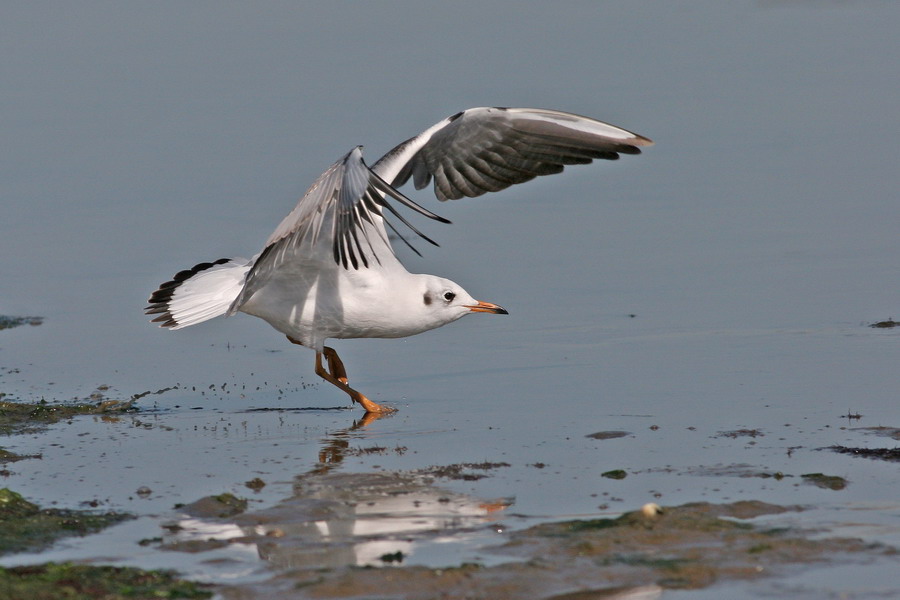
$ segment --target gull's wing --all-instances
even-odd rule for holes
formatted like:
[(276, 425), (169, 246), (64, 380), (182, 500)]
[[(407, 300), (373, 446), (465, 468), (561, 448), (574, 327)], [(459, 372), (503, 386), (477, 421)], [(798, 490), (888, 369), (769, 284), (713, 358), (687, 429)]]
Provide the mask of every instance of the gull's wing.
[(380, 262), (378, 252), (393, 253), (384, 228), (383, 212), (385, 208), (416, 233), (428, 241), (434, 243), (402, 217), (387, 201), (389, 197), (425, 216), (444, 222), (449, 221), (423, 208), (396, 190), (369, 168), (362, 159), (361, 146), (358, 146), (324, 172), (308, 190), (289, 215), (285, 217), (270, 237), (248, 273), (242, 290), (229, 308), (228, 314), (233, 314), (286, 262), (298, 259), (311, 263), (319, 263), (324, 269), (328, 264), (357, 269), (370, 266), (370, 261)]
[(589, 163), (594, 159), (618, 159), (620, 154), (640, 154), (639, 147), (653, 145), (651, 140), (623, 129), (579, 115), (544, 109), (479, 107), (466, 110), (449, 117), (391, 150), (372, 167), (374, 171), (393, 186), (400, 187), (412, 176), (416, 189), (423, 189), (433, 178), (435, 195), (440, 200), (474, 197), (530, 180), (537, 176), (562, 172), (564, 165)]

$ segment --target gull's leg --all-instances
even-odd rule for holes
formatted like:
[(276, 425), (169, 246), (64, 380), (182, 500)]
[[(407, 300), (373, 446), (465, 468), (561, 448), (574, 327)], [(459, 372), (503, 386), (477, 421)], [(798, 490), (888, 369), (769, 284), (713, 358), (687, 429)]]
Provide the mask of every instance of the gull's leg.
[[(370, 400), (362, 394), (349, 386), (345, 367), (334, 349), (327, 347), (323, 347), (324, 352), (316, 352), (315, 373), (349, 395), (353, 401), (357, 402), (366, 410), (366, 414), (385, 414), (396, 412), (396, 409), (380, 405)], [(327, 359), (330, 371), (325, 370), (322, 361), (323, 354)], [(298, 345), (304, 344), (288, 335), (288, 341)]]
[(324, 347), (324, 355), (328, 363), (329, 370), (337, 379), (345, 384), (348, 384), (348, 377), (343, 363), (334, 349), (329, 347)]
[(340, 366), (337, 374), (326, 371), (322, 362), (323, 353), (317, 351), (316, 356), (315, 372), (321, 377), (347, 393), (353, 401), (357, 402), (365, 409), (367, 413), (388, 413), (395, 412), (396, 409), (391, 408), (380, 405), (370, 400), (364, 395), (350, 387), (346, 382), (346, 374), (340, 361), (335, 351), (331, 348), (325, 347), (324, 353), (333, 369), (334, 367), (331, 359), (331, 355), (337, 358), (337, 362)]

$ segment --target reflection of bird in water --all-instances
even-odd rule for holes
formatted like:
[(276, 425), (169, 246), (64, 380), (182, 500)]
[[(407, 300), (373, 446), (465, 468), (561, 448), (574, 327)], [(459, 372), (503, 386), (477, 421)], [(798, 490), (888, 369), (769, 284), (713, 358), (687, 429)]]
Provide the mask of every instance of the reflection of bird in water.
[(325, 436), (318, 457), (319, 462), (309, 473), (315, 475), (322, 475), (331, 471), (341, 464), (350, 448), (350, 439), (354, 431), (363, 429), (380, 416), (376, 413), (365, 413), (359, 420), (355, 420), (351, 427), (332, 432)]
[(180, 520), (165, 541), (170, 549), (191, 549), (191, 542), (201, 542), (204, 549), (230, 545), (238, 552), (254, 545), (260, 557), (280, 567), (331, 568), (349, 566), (384, 565), (386, 555), (412, 557), (423, 544), (466, 544), (472, 537), (485, 535), (484, 525), (498, 517), (498, 512), (512, 504), (512, 499), (486, 501), (434, 487), (428, 478), (408, 473), (332, 473), (321, 475), (305, 475), (297, 478), (293, 496), (266, 510), (231, 517), (225, 522), (191, 517)]
[(662, 597), (663, 592), (663, 588), (655, 584), (635, 587), (627, 586), (621, 586), (572, 592), (558, 595), (545, 599), (547, 600), (657, 600)]
[[(484, 525), (496, 520), (514, 501), (509, 498), (484, 500), (435, 487), (430, 476), (413, 473), (335, 473), (347, 454), (352, 454), (351, 441), (365, 439), (359, 436), (371, 420), (362, 418), (350, 427), (331, 432), (322, 438), (318, 465), (295, 478), (292, 496), (270, 509), (223, 519), (208, 519), (216, 511), (186, 509), (186, 515), (170, 528), (165, 544), (170, 549), (191, 550), (231, 547), (241, 555), (254, 548), (259, 557), (283, 567), (304, 567), (313, 568), (386, 564), (383, 555), (408, 557), (425, 543), (466, 544), (473, 535), (484, 535)], [(202, 500), (189, 506), (204, 504)]]
[(363, 160), (360, 146), (354, 149), (324, 172), (268, 239), (262, 252), (252, 259), (223, 259), (181, 271), (152, 294), (146, 312), (164, 327), (178, 329), (222, 315), (244, 312), (264, 319), (294, 343), (316, 350), (315, 373), (339, 388), (370, 413), (392, 412), (349, 386), (347, 372), (336, 351), (324, 344), (327, 338), (399, 338), (434, 329), (472, 313), (507, 314), (501, 306), (476, 300), (457, 283), (437, 276), (409, 273), (395, 256), (384, 225), (396, 230), (384, 217), (385, 209), (427, 242), (435, 243), (408, 222), (388, 201), (388, 197), (422, 215), (443, 222), (449, 222), (405, 197), (396, 189), (412, 178), (418, 190), (434, 181), (434, 191), (439, 200), (475, 197), (541, 176), (562, 172), (564, 165), (591, 163), (593, 159), (617, 159), (620, 154), (639, 154), (639, 147), (653, 144), (649, 139), (600, 121), (554, 110), (505, 108), (473, 108), (448, 117), (385, 154), (370, 168)]

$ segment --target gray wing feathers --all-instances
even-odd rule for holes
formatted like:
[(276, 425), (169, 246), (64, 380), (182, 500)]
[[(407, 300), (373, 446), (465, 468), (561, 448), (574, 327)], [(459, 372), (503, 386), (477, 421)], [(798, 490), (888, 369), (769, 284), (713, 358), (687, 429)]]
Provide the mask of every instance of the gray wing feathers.
[[(390, 198), (427, 217), (444, 222), (449, 222), (408, 199), (396, 189), (412, 178), (417, 189), (422, 189), (433, 181), (435, 194), (439, 200), (475, 197), (541, 176), (562, 172), (565, 165), (586, 164), (595, 159), (615, 160), (622, 154), (640, 154), (639, 147), (653, 145), (651, 140), (623, 129), (579, 115), (545, 109), (495, 108), (471, 108), (451, 116), (392, 149), (370, 169), (362, 159), (361, 147), (357, 147), (323, 173), (273, 233), (247, 275), (244, 287), (229, 309), (231, 315), (284, 264), (290, 261), (332, 261), (345, 269), (369, 267), (371, 260), (380, 263), (378, 252), (393, 252), (386, 235), (385, 224), (397, 231), (384, 217), (384, 208), (422, 238), (435, 244), (412, 225), (388, 202)], [(330, 252), (313, 252), (319, 244), (330, 244)], [(401, 234), (400, 239), (410, 245)]]
[(400, 187), (412, 177), (416, 188), (421, 190), (433, 180), (435, 193), (439, 200), (474, 197), (530, 180), (538, 176), (560, 173), (566, 165), (591, 163), (594, 159), (615, 160), (622, 154), (640, 154), (639, 146), (651, 145), (652, 141), (629, 131), (579, 115), (543, 109), (489, 108), (474, 108), (445, 119), (422, 134), (403, 143), (385, 155), (374, 167), (375, 171), (386, 176), (394, 186)]
[(324, 253), (314, 251), (319, 244), (329, 244), (334, 262), (346, 269), (368, 268), (371, 260), (380, 263), (379, 252), (393, 253), (384, 228), (383, 209), (387, 209), (413, 231), (429, 242), (435, 243), (415, 228), (387, 202), (389, 197), (427, 217), (444, 222), (448, 221), (410, 200), (383, 180), (365, 164), (362, 158), (361, 147), (357, 147), (323, 173), (309, 189), (293, 210), (279, 225), (267, 241), (264, 249), (255, 260), (241, 292), (230, 306), (228, 314), (233, 314), (286, 262), (301, 259), (308, 262), (329, 260)]

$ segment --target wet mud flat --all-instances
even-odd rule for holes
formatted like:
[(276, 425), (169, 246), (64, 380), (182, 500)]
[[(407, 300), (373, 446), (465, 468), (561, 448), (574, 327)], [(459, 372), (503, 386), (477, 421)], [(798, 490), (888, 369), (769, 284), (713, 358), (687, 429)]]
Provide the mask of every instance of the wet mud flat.
[[(324, 463), (294, 479), (292, 496), (266, 509), (245, 511), (247, 504), (227, 495), (204, 498), (181, 508), (182, 517), (164, 526), (165, 534), (154, 541), (161, 549), (195, 555), (234, 546), (254, 549), (260, 558), (275, 568), (275, 576), (247, 584), (215, 587), (217, 594), (229, 600), (265, 598), (486, 598), (531, 598), (552, 600), (602, 598), (657, 598), (666, 590), (698, 590), (725, 583), (771, 578), (806, 568), (865, 563), (879, 559), (896, 559), (896, 548), (849, 537), (828, 537), (777, 521), (778, 516), (803, 513), (804, 508), (748, 501), (720, 504), (702, 502), (666, 507), (651, 504), (615, 517), (566, 520), (540, 524), (500, 536), (516, 500), (509, 498), (481, 498), (444, 487), (451, 481), (471, 481), (466, 474), (490, 477), (493, 470), (510, 466), (505, 463), (452, 464), (404, 472), (343, 473), (332, 463)], [(417, 552), (425, 546), (462, 540), (496, 540), (480, 548), (480, 559), (435, 568), (415, 563)]]
[[(33, 402), (21, 402), (5, 400), (6, 394), (0, 392), (0, 436), (7, 436), (41, 432), (50, 425), (84, 415), (94, 415), (106, 420), (115, 420), (126, 414), (137, 412), (138, 408), (134, 405), (135, 399), (123, 401), (105, 398), (106, 386), (101, 386), (82, 402), (64, 403), (51, 403), (44, 400)], [(40, 458), (40, 455), (19, 455), (4, 449), (0, 445), (0, 464), (31, 458)], [(0, 475), (8, 475), (5, 470), (0, 470)]]
[[(466, 563), (443, 568), (404, 565), (405, 550), (417, 540), (445, 537), (450, 527), (457, 533), (497, 527), (509, 502), (477, 500), (443, 490), (430, 476), (415, 473), (310, 475), (298, 479), (295, 496), (268, 510), (242, 514), (233, 519), (244, 534), (227, 542), (256, 545), (261, 556), (279, 567), (281, 573), (266, 582), (217, 588), (217, 592), (229, 600), (264, 598), (539, 598), (551, 600), (617, 597), (656, 598), (666, 590), (702, 589), (719, 583), (777, 576), (806, 565), (862, 563), (881, 557), (897, 557), (896, 549), (851, 538), (814, 539), (803, 529), (754, 523), (755, 518), (802, 511), (801, 507), (784, 507), (749, 500), (727, 504), (695, 503), (662, 508), (652, 504), (614, 518), (582, 519), (540, 524), (511, 534), (505, 542), (486, 549), (496, 564)], [(365, 529), (366, 521), (382, 526)], [(383, 522), (394, 519), (394, 527)]]
[[(270, 568), (264, 577), (235, 585), (183, 581), (172, 571), (135, 569), (101, 564), (41, 564), (0, 569), (0, 599), (25, 597), (46, 599), (191, 598), (219, 597), (228, 600), (267, 598), (529, 598), (553, 600), (586, 600), (592, 598), (658, 598), (668, 590), (700, 590), (723, 584), (773, 578), (803, 569), (897, 559), (895, 548), (850, 537), (825, 537), (802, 528), (764, 519), (801, 513), (804, 508), (747, 501), (728, 503), (696, 503), (659, 507), (653, 504), (611, 517), (559, 520), (506, 533), (506, 521), (515, 519), (515, 498), (486, 498), (456, 490), (452, 484), (478, 482), (512, 467), (508, 462), (452, 463), (404, 471), (344, 472), (346, 457), (377, 459), (389, 454), (401, 456), (409, 450), (401, 446), (352, 446), (342, 431), (324, 441), (319, 463), (293, 480), (289, 497), (263, 509), (239, 495), (223, 493), (174, 506), (155, 537), (131, 540), (134, 545), (185, 557), (186, 561), (226, 562), (234, 559), (228, 552), (251, 553)], [(6, 552), (47, 546), (59, 535), (85, 535), (133, 516), (124, 514), (42, 509), (13, 492), (4, 492), (13, 519), (32, 514), (56, 519), (56, 533), (42, 539), (23, 533)], [(422, 548), (453, 544), (479, 549), (466, 559), (436, 567), (424, 565), (417, 559)], [(15, 427), (41, 428), (46, 407), (6, 406), (14, 415), (39, 415), (39, 420), (20, 419)], [(708, 476), (757, 477), (761, 474), (736, 466), (723, 471), (709, 470)], [(268, 482), (259, 477), (242, 483), (247, 497), (268, 486)], [(67, 411), (55, 406), (49, 414), (74, 418), (88, 407), (80, 406)], [(106, 410), (135, 410), (131, 404), (106, 405)], [(100, 411), (106, 399), (87, 404)]]
[[(442, 464), (413, 469), (346, 472), (391, 456), (403, 458), (410, 450), (406, 445), (384, 443), (354, 445), (372, 423), (365, 421), (325, 436), (319, 443), (318, 463), (292, 480), (290, 496), (260, 509), (252, 496), (275, 481), (258, 477), (241, 482), (240, 493), (222, 493), (174, 506), (155, 536), (130, 540), (133, 545), (203, 563), (247, 560), (249, 554), (269, 570), (260, 578), (232, 585), (180, 580), (174, 571), (132, 569), (103, 564), (40, 564), (0, 569), (0, 598), (96, 598), (219, 597), (229, 600), (264, 598), (527, 598), (554, 600), (585, 600), (591, 598), (656, 598), (670, 591), (715, 589), (717, 585), (776, 578), (800, 571), (897, 559), (896, 548), (849, 536), (830, 536), (795, 525), (802, 517), (786, 524), (777, 518), (801, 514), (810, 507), (778, 505), (756, 501), (689, 503), (661, 508), (651, 504), (621, 514), (547, 522), (510, 531), (506, 523), (523, 517), (515, 513), (515, 498), (485, 498), (458, 488), (500, 475), (515, 466), (504, 460)], [(120, 402), (106, 397), (106, 389), (98, 389), (82, 402), (71, 404), (2, 402), (0, 424), (4, 436), (39, 433), (48, 426), (90, 417), (99, 427), (123, 419), (142, 419), (138, 394)], [(43, 533), (6, 531), (13, 538), (6, 553), (45, 548), (61, 537), (89, 535), (135, 515), (91, 510), (44, 509), (9, 490), (0, 495), (15, 520), (33, 516), (47, 519)], [(850, 483), (842, 477), (820, 473), (769, 472), (750, 465), (735, 464), (679, 469), (676, 476), (768, 479), (840, 492)], [(462, 560), (422, 564), (422, 549), (455, 544), (467, 549)], [(672, 474), (673, 468), (604, 471), (601, 476), (610, 479)], [(763, 429), (735, 429), (709, 436), (715, 440), (765, 439)], [(859, 428), (853, 431), (867, 438), (895, 440), (898, 430), (889, 427)], [(602, 443), (636, 436), (620, 430), (585, 435)], [(142, 430), (160, 435), (172, 428), (162, 425)], [(4, 462), (41, 459), (27, 455), (4, 458)], [(544, 471), (545, 463), (527, 463), (530, 468)]]

